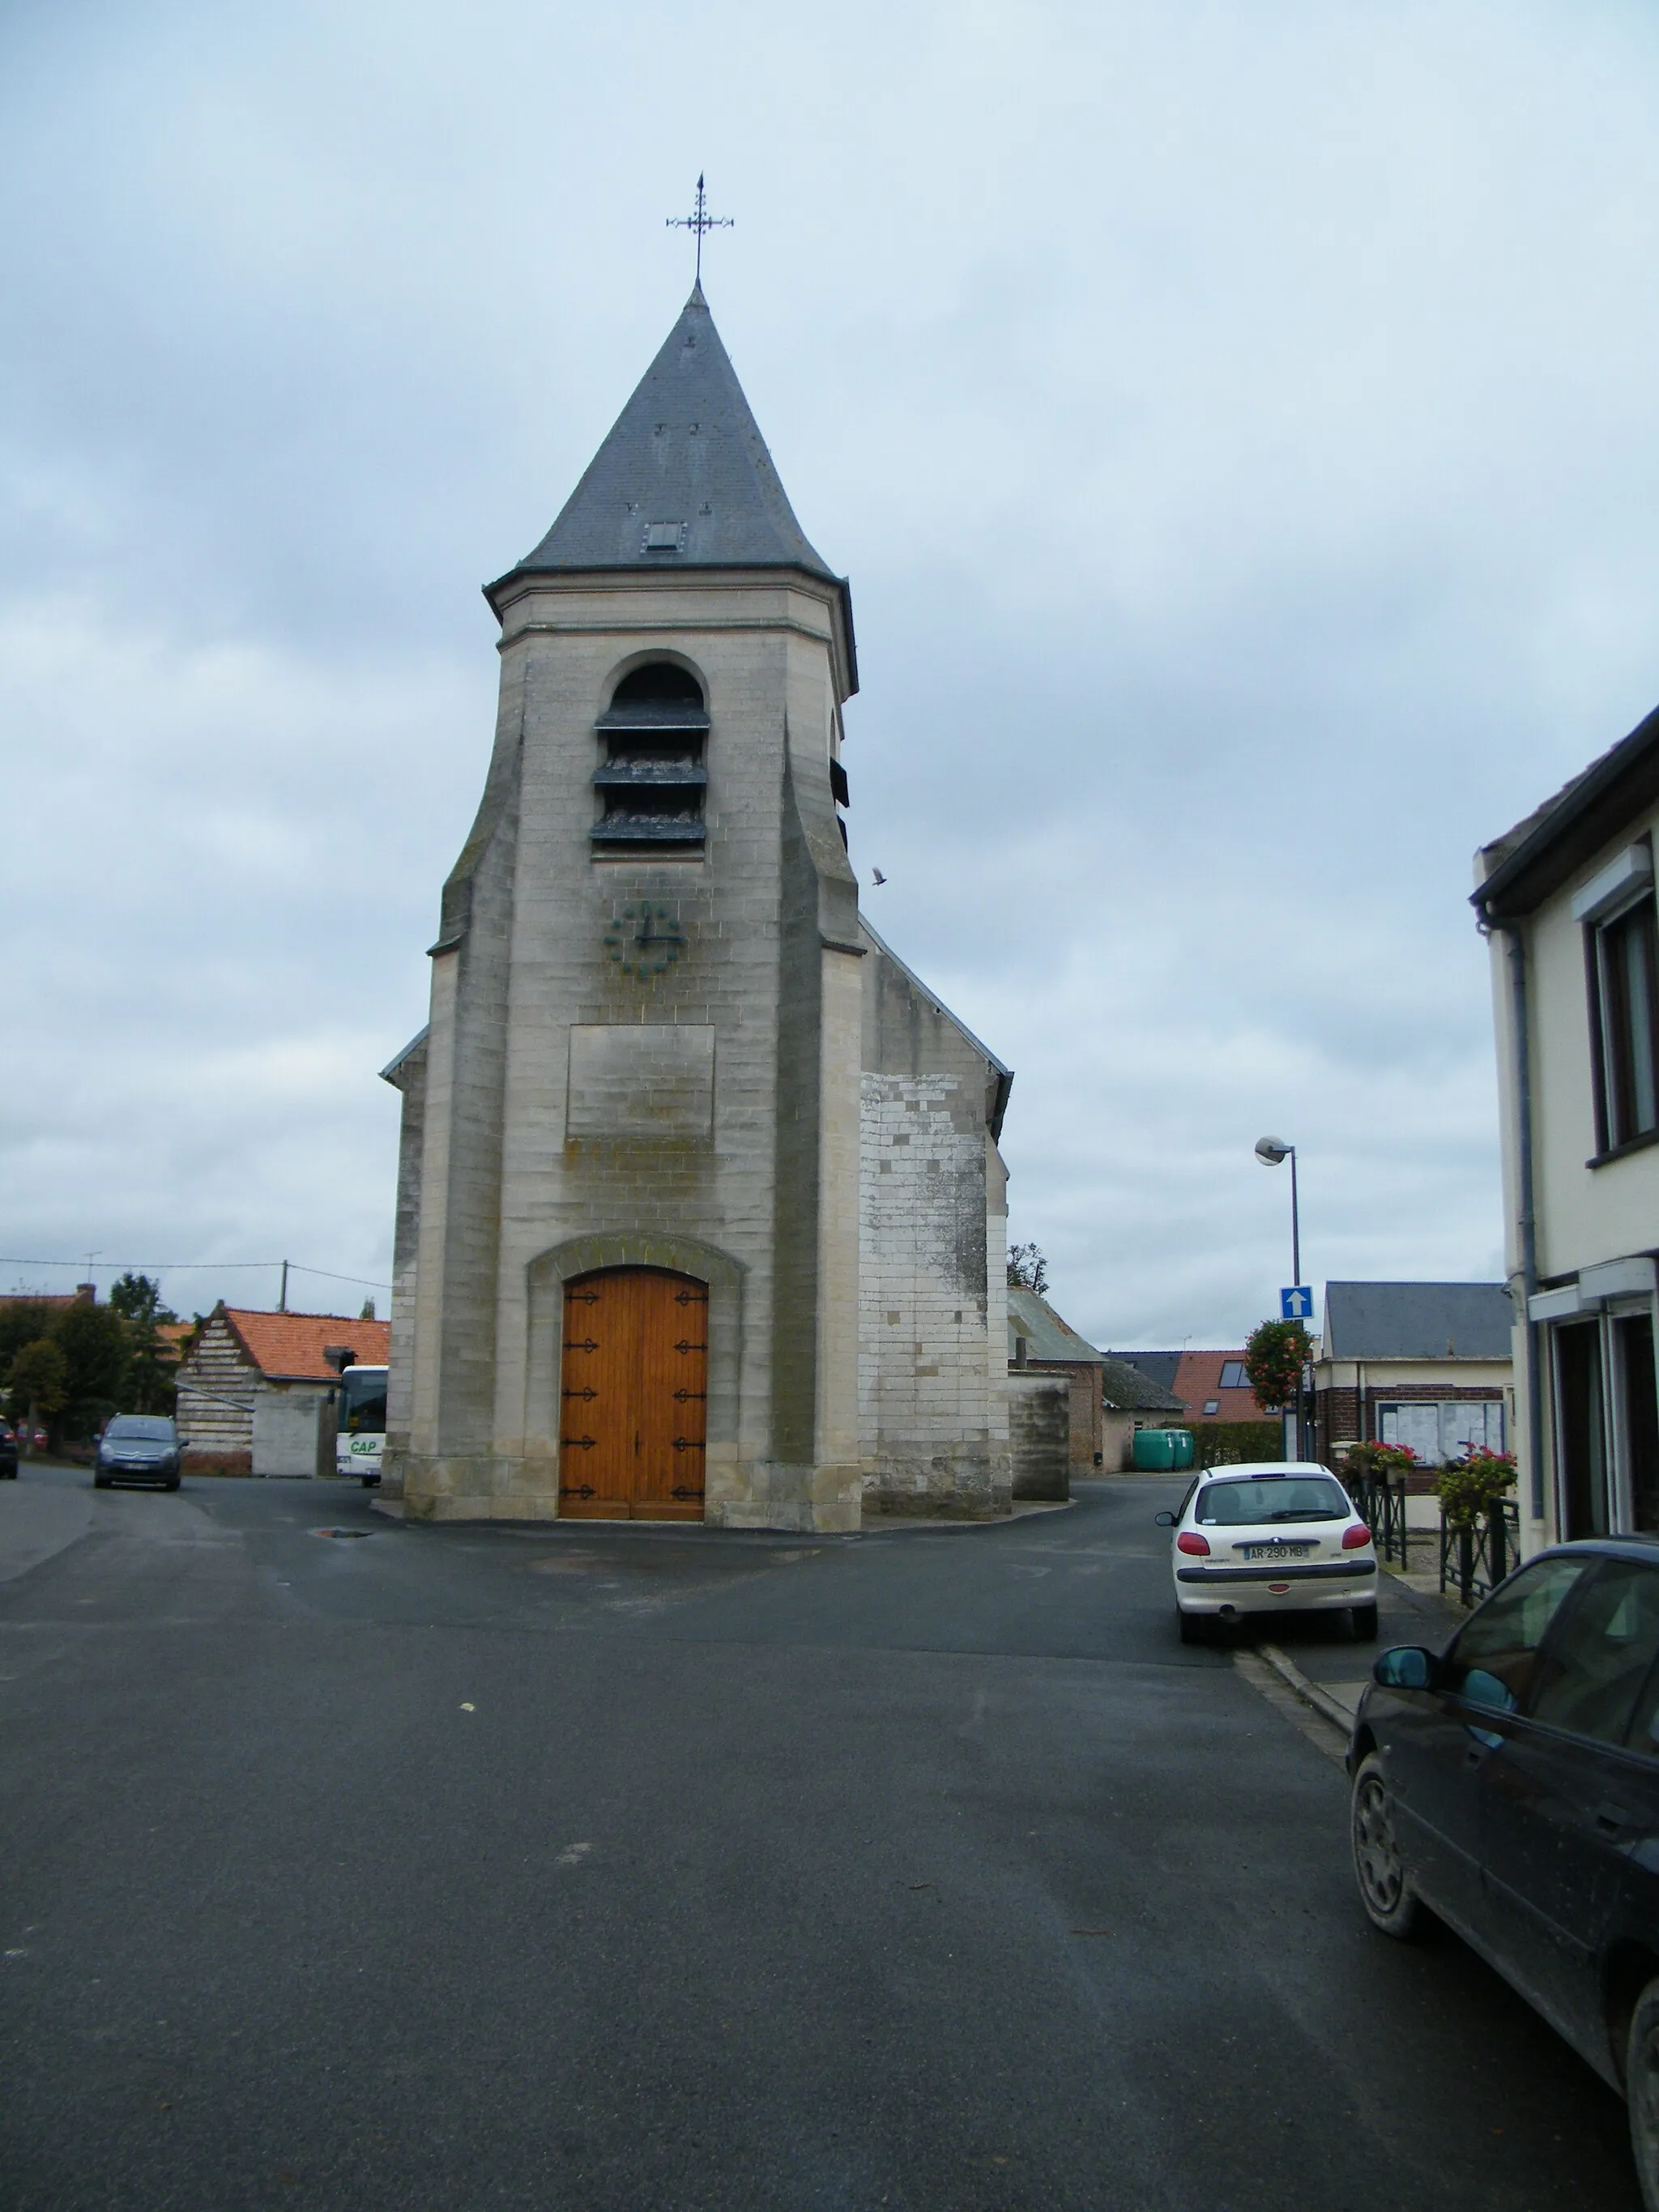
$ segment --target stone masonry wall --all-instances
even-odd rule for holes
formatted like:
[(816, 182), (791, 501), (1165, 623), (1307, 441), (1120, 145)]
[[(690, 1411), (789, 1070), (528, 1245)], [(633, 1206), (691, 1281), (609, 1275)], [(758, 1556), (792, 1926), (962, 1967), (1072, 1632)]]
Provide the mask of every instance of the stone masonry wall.
[(1028, 1501), (1062, 1502), (1068, 1498), (1073, 1422), (1067, 1376), (1029, 1368), (1009, 1376), (1010, 1441), (1012, 1498)]
[(866, 1514), (992, 1516), (1009, 1510), (1011, 1479), (1006, 1438), (1006, 1326), (999, 1306), (994, 1346), (988, 1265), (987, 1063), (960, 1030), (878, 947), (866, 962), (866, 1066), (862, 1085), (860, 1393)]
[[(548, 1517), (558, 1510), (560, 1316), (551, 1287), (562, 1252), (584, 1239), (607, 1238), (629, 1262), (678, 1238), (713, 1249), (731, 1285), (711, 1318), (711, 1366), (730, 1367), (734, 1388), (710, 1403), (707, 1517), (733, 1524), (856, 1526), (858, 1462), (838, 1478), (848, 1497), (828, 1500), (815, 1451), (832, 1384), (811, 1342), (818, 1249), (814, 1084), (821, 1078), (814, 969), (821, 943), (856, 933), (856, 885), (836, 831), (828, 773), (838, 708), (828, 594), (772, 580), (703, 576), (598, 586), (542, 578), (504, 616), (502, 712), (491, 796), (446, 899), (445, 928), (463, 947), (453, 1034), (474, 1028), (453, 1074), (442, 1076), (446, 1028), (435, 975), (426, 1152), (429, 1164), (447, 1145), (447, 1231), (422, 1236), (418, 1304), (441, 1346), (441, 1397), (465, 1407), (465, 1434), (441, 1408), (423, 1423), (417, 1371), (410, 1506), (423, 1518)], [(696, 677), (708, 706), (707, 845), (701, 857), (595, 854), (589, 838), (602, 744), (594, 726), (622, 672), (659, 657), (681, 662)], [(615, 1027), (645, 1033), (633, 1055), (685, 1093), (691, 1059), (713, 1058), (708, 1118), (647, 1129), (605, 1071), (623, 1063), (599, 1033)], [(627, 972), (616, 945), (644, 902), (684, 939), (675, 962), (648, 975)], [(777, 1266), (781, 1247), (797, 1269), (808, 1335), (778, 1370)], [(441, 1302), (430, 1304), (426, 1251), (439, 1237), (450, 1248)], [(434, 1103), (441, 1080), (456, 1101), (452, 1144)], [(857, 1393), (849, 1334), (844, 1392), (850, 1440)], [(803, 989), (791, 989), (784, 933), (799, 940)], [(858, 1074), (856, 1030), (848, 1046), (849, 1098)], [(781, 1117), (779, 1074), (799, 1071)], [(490, 1408), (483, 1433), (472, 1425), (483, 1391)], [(784, 840), (791, 843), (794, 884), (784, 884)], [(437, 1231), (430, 1173), (422, 1210)], [(697, 1052), (674, 1036), (697, 1030)]]

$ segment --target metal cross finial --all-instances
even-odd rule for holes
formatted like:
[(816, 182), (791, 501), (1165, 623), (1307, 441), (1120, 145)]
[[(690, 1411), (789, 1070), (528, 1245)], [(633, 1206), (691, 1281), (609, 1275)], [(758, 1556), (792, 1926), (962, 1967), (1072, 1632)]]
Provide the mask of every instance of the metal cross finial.
[(703, 176), (701, 173), (697, 180), (694, 211), (690, 217), (665, 219), (665, 227), (688, 228), (695, 233), (696, 252), (696, 282), (701, 286), (701, 251), (704, 234), (714, 228), (734, 227), (734, 218), (714, 218), (707, 213)]

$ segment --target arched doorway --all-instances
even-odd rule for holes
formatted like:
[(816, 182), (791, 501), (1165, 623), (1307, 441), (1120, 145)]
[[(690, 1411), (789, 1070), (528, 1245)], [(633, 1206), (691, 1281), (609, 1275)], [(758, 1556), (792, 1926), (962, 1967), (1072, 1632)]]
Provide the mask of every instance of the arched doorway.
[(627, 1267), (586, 1273), (566, 1284), (561, 1376), (560, 1516), (700, 1520), (703, 1519), (707, 1424), (708, 1285), (695, 1278), (659, 1268)]

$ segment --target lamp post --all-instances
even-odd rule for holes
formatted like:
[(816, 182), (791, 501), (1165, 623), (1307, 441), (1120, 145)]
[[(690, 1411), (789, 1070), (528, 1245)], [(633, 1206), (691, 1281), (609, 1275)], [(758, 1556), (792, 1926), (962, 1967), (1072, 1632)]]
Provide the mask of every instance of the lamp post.
[(1277, 1167), (1288, 1157), (1291, 1165), (1292, 1247), (1292, 1286), (1299, 1286), (1301, 1282), (1299, 1249), (1299, 1218), (1297, 1154), (1297, 1146), (1274, 1137), (1264, 1135), (1255, 1146), (1255, 1153), (1260, 1162), (1266, 1166)]
[[(1262, 1136), (1254, 1146), (1255, 1156), (1263, 1166), (1278, 1167), (1288, 1158), (1291, 1167), (1292, 1252), (1292, 1287), (1300, 1288), (1301, 1283), (1297, 1148), (1294, 1145), (1273, 1136)], [(1304, 1431), (1303, 1407), (1304, 1390), (1298, 1382), (1295, 1414), (1297, 1457), (1304, 1456)]]

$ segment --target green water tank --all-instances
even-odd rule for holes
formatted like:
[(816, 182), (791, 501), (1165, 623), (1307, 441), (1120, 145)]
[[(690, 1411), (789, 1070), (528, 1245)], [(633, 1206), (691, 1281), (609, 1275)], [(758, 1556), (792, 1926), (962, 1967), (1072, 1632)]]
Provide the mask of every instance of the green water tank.
[(1182, 1428), (1146, 1428), (1135, 1431), (1132, 1447), (1133, 1465), (1136, 1471), (1171, 1473), (1192, 1467), (1195, 1449), (1193, 1431)]

